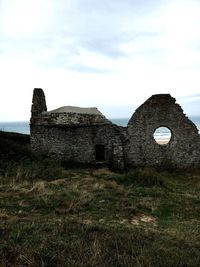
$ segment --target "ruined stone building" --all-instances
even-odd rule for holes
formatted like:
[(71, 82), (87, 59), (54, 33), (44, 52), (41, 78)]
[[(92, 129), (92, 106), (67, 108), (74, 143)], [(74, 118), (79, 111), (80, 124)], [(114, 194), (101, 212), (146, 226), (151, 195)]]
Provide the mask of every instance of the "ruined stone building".
[[(31, 146), (33, 151), (63, 160), (91, 164), (103, 163), (118, 169), (122, 169), (126, 166), (143, 166), (188, 168), (200, 166), (200, 138), (196, 125), (185, 116), (181, 107), (177, 104), (175, 99), (168, 94), (153, 95), (136, 110), (129, 121), (127, 127), (123, 127), (115, 125), (109, 120), (96, 108), (83, 108), (67, 106), (56, 109), (51, 111), (47, 111), (45, 96), (42, 89), (34, 89), (30, 123), (31, 137)], [(165, 126), (171, 130), (171, 138), (169, 142), (163, 145), (156, 142), (153, 136), (154, 131), (161, 126)]]

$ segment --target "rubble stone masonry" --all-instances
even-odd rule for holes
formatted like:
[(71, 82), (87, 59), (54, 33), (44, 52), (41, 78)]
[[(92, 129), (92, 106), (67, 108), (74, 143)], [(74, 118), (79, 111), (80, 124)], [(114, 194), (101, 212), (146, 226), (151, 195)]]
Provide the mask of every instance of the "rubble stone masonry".
[[(44, 93), (42, 89), (34, 89), (32, 108), (32, 114), (30, 122), (31, 136), (31, 146), (33, 151), (44, 154), (55, 158), (82, 163), (96, 164), (100, 162), (121, 170), (126, 166), (130, 166), (134, 167), (141, 166), (184, 168), (200, 167), (200, 137), (196, 126), (185, 115), (181, 107), (177, 104), (175, 99), (168, 94), (153, 95), (135, 111), (129, 122), (127, 127), (121, 127), (114, 124), (105, 117), (97, 109), (93, 108), (88, 109), (71, 107), (63, 107), (53, 111), (47, 112), (45, 97)], [(163, 125), (170, 129), (172, 135), (168, 144), (161, 145), (156, 142), (153, 137), (155, 130)]]

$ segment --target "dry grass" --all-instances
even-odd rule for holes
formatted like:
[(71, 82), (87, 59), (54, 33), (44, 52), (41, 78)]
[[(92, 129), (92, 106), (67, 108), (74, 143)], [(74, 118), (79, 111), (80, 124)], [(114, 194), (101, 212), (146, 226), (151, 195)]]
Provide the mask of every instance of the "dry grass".
[(0, 140), (0, 266), (82, 266), (128, 266), (145, 267), (160, 266), (164, 267), (185, 266), (200, 266), (200, 171), (180, 173), (159, 172), (149, 168), (143, 168), (132, 170), (122, 174), (115, 173), (105, 168), (96, 170), (81, 168), (65, 169), (63, 164), (42, 158), (36, 158), (31, 155), (28, 146), (29, 137), (25, 136), (0, 133)]
[(151, 169), (137, 170), (124, 174), (117, 174), (107, 169), (95, 170), (87, 169), (71, 170), (63, 170), (62, 177), (54, 179), (23, 181), (19, 180), (9, 181), (0, 185), (0, 233), (2, 237), (0, 243), (0, 251), (1, 255), (0, 266), (117, 266), (198, 266), (200, 259), (199, 253), (200, 243), (199, 237), (200, 233), (200, 185), (199, 181), (200, 177), (198, 173), (193, 174), (187, 173), (183, 174), (161, 173)]

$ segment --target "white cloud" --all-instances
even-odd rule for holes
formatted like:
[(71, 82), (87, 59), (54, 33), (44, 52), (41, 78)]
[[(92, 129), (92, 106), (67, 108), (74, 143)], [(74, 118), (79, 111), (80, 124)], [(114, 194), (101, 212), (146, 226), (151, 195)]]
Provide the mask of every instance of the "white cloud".
[(0, 28), (2, 33), (9, 37), (18, 38), (26, 36), (27, 37), (31, 37), (38, 34), (38, 32), (42, 33), (47, 29), (49, 22), (49, 17), (51, 17), (52, 8), (53, 7), (49, 8), (51, 1), (47, 1), (41, 0), (5, 0), (1, 0), (1, 9), (0, 13), (1, 15), (1, 26)]
[[(85, 0), (61, 0), (57, 1), (51, 0), (0, 0), (0, 70), (1, 74), (0, 85), (1, 90), (0, 109), (0, 120), (29, 119), (33, 87), (41, 87), (46, 91), (49, 109), (64, 105), (97, 106), (106, 111), (106, 115), (111, 114), (109, 106), (119, 106), (123, 107), (138, 106), (147, 98), (156, 93), (170, 93), (176, 97), (190, 94), (194, 95), (199, 92), (200, 78), (199, 74), (200, 50), (199, 44), (200, 36), (199, 28), (200, 24), (200, 2), (193, 0), (148, 1), (122, 0), (109, 1)], [(121, 117), (121, 112), (114, 108), (117, 116)]]

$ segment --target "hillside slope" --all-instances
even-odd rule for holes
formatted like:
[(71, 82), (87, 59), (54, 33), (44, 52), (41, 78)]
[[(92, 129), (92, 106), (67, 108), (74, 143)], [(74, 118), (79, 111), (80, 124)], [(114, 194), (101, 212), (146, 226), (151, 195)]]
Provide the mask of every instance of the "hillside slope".
[(4, 169), (1, 168), (0, 177), (0, 266), (100, 266), (127, 266), (141, 267), (154, 266), (170, 267), (179, 266), (200, 266), (200, 171), (186, 172), (160, 172), (150, 168), (138, 168), (121, 174), (113, 172), (107, 169), (72, 169), (62, 167), (61, 163), (31, 156), (29, 148), (29, 136), (0, 133), (1, 158)]

